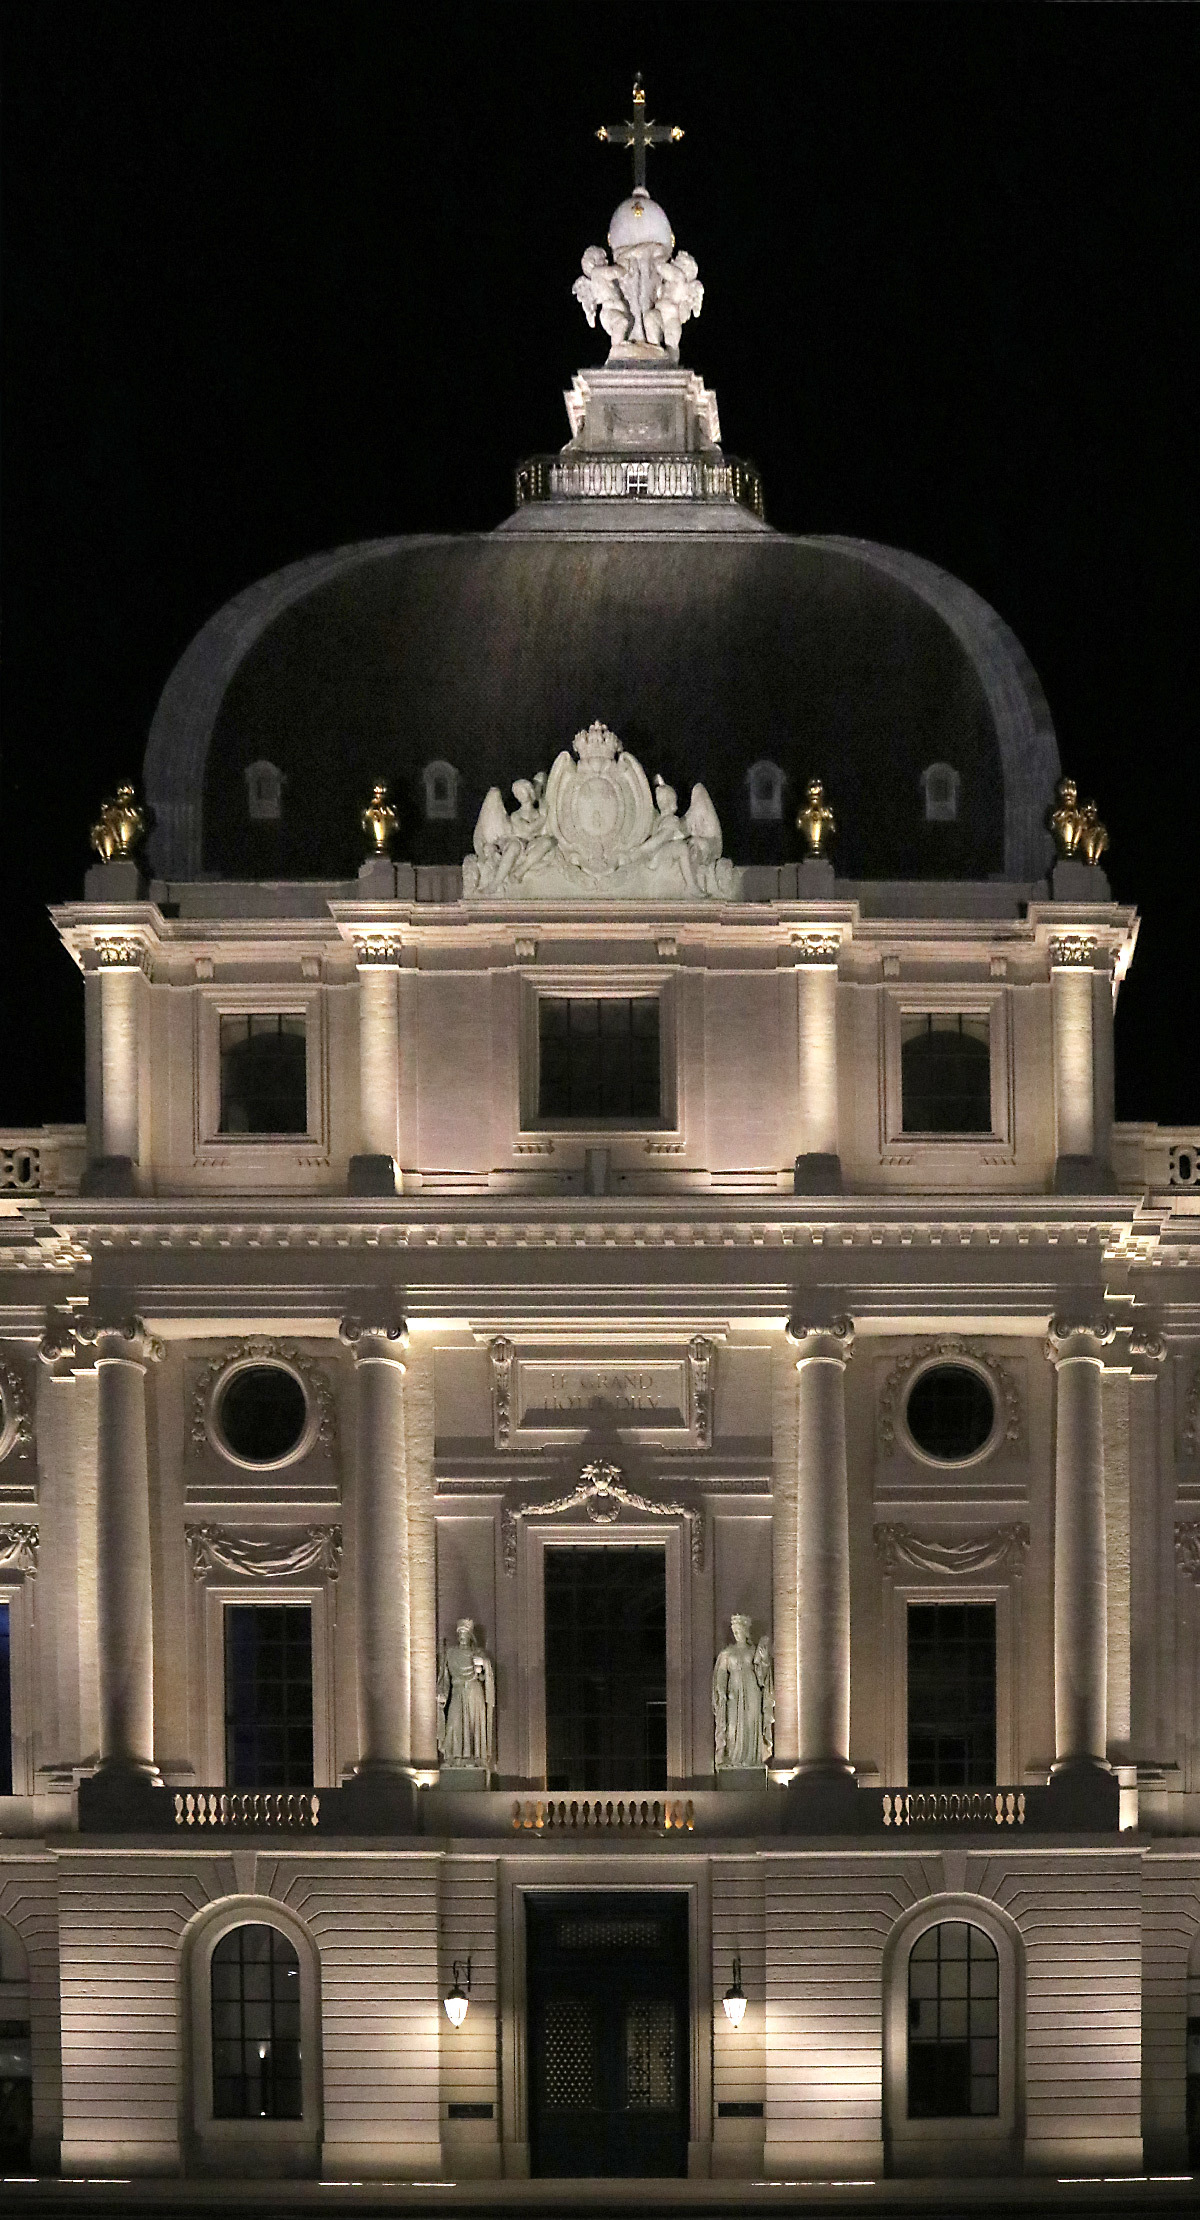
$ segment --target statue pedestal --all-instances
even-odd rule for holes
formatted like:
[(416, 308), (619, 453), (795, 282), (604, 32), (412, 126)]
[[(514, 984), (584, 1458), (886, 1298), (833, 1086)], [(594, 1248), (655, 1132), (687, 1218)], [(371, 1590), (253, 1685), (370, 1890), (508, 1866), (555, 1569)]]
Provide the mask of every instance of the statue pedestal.
[(565, 400), (573, 439), (563, 453), (642, 452), (656, 454), (690, 453), (719, 449), (720, 431), (716, 400), (696, 372), (661, 363), (625, 363), (577, 372)]
[(485, 1791), (489, 1788), (490, 1777), (486, 1768), (479, 1766), (449, 1764), (442, 1760), (439, 1776), (439, 1786), (449, 1793), (459, 1793), (469, 1791)]
[(766, 1785), (766, 1765), (747, 1768), (721, 1768), (717, 1773), (717, 1788), (722, 1791), (740, 1792), (764, 1790)]

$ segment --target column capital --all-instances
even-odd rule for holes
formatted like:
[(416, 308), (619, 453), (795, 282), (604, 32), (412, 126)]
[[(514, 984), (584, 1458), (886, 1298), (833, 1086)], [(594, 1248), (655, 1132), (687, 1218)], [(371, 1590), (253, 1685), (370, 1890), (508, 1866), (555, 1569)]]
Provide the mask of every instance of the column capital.
[(836, 1361), (845, 1364), (851, 1357), (854, 1339), (854, 1325), (848, 1316), (839, 1315), (822, 1322), (809, 1321), (796, 1314), (788, 1319), (785, 1330), (787, 1340), (798, 1352), (796, 1359), (797, 1368), (811, 1361)]
[(398, 1312), (370, 1317), (348, 1314), (339, 1323), (339, 1337), (357, 1362), (365, 1361), (390, 1363), (403, 1372), (406, 1368), (405, 1359), (409, 1343), (408, 1320)]
[(38, 1354), (45, 1365), (65, 1371), (79, 1365), (93, 1365), (99, 1360), (120, 1361), (145, 1365), (162, 1360), (165, 1353), (164, 1343), (147, 1329), (143, 1318), (133, 1313), (117, 1318), (90, 1310), (73, 1314), (49, 1311)]
[(1113, 1341), (1116, 1327), (1102, 1312), (1091, 1314), (1059, 1314), (1051, 1319), (1045, 1344), (1046, 1357), (1056, 1365), (1063, 1361), (1082, 1360), (1103, 1363), (1101, 1351)]
[(398, 940), (381, 931), (376, 933), (354, 935), (353, 942), (356, 966), (359, 970), (368, 969), (399, 969), (401, 964), (402, 946)]
[(1129, 1344), (1131, 1357), (1145, 1364), (1158, 1365), (1165, 1361), (1167, 1350), (1165, 1339), (1143, 1324), (1134, 1327)]

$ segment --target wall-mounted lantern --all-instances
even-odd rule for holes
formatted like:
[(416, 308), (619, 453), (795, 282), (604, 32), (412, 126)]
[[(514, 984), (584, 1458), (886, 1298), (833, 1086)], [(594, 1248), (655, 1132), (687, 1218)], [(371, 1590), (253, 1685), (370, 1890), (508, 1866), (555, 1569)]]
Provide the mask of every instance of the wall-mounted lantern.
[(724, 2010), (731, 2025), (736, 2029), (741, 2026), (747, 2007), (747, 1999), (741, 1984), (741, 1964), (740, 1955), (733, 1958), (733, 1976), (731, 1985), (724, 1995), (722, 2001)]
[(444, 1999), (444, 2008), (449, 2019), (455, 2028), (461, 2027), (467, 2016), (471, 1981), (471, 1960), (469, 1955), (465, 1961), (454, 1960), (452, 1968), (452, 1985)]

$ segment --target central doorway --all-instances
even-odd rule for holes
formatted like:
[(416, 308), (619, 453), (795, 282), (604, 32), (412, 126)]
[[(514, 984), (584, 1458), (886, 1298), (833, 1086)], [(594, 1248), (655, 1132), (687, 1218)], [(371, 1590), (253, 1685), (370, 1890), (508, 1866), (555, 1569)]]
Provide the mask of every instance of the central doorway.
[(538, 2177), (685, 2177), (689, 2121), (688, 1978), (688, 1900), (684, 1894), (590, 1893), (526, 1899), (531, 2171)]

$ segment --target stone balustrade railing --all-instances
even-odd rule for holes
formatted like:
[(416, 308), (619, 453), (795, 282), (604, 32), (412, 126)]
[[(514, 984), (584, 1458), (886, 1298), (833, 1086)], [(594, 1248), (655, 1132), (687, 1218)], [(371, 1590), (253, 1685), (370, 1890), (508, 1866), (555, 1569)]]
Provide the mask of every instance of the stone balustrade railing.
[(1121, 1191), (1153, 1193), (1176, 1191), (1200, 1193), (1200, 1128), (1173, 1128), (1146, 1123), (1113, 1125), (1112, 1156), (1117, 1185)]
[(914, 1790), (894, 1788), (882, 1791), (882, 1821), (885, 1829), (993, 1825), (998, 1827), (1025, 1826), (1027, 1813), (1026, 1791), (1012, 1788), (947, 1790)]
[(694, 1800), (587, 1797), (548, 1798), (515, 1800), (512, 1807), (512, 1826), (514, 1831), (574, 1833), (599, 1830), (641, 1831), (664, 1834), (672, 1831), (693, 1832), (695, 1825)]
[(225, 1830), (308, 1830), (319, 1826), (321, 1796), (312, 1790), (254, 1791), (203, 1789), (173, 1794), (173, 1810), (175, 1827), (196, 1827)]
[(0, 1129), (0, 1193), (22, 1195), (77, 1195), (86, 1159), (86, 1128), (82, 1125), (52, 1125), (26, 1130)]

